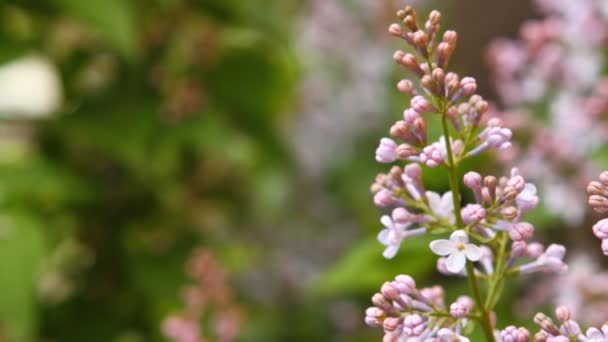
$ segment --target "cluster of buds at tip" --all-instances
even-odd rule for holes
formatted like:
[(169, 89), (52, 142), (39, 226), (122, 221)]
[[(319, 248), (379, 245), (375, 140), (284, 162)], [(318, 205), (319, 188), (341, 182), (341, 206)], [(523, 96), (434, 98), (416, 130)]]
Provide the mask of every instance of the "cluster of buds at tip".
[(594, 327), (590, 327), (585, 331), (581, 330), (581, 325), (575, 320), (574, 320), (570, 311), (566, 306), (558, 306), (555, 310), (555, 316), (558, 322), (554, 322), (550, 317), (542, 313), (537, 313), (534, 318), (534, 323), (540, 327), (540, 331), (534, 336), (534, 342), (561, 342), (576, 341), (595, 342), (608, 341), (608, 324), (602, 325), (600, 329)]
[(373, 327), (382, 327), (384, 331), (384, 341), (403, 341), (412, 339), (418, 341), (470, 341), (459, 334), (470, 321), (469, 317), (474, 307), (473, 301), (470, 297), (461, 296), (447, 308), (445, 304), (445, 293), (442, 287), (438, 286), (427, 288), (418, 289), (413, 278), (407, 275), (399, 275), (392, 281), (383, 283), (380, 291), (372, 296), (373, 306), (367, 309), (365, 320), (366, 324)]
[[(589, 196), (588, 202), (592, 209), (599, 213), (604, 213), (608, 212), (608, 171), (603, 171), (599, 177), (599, 181), (593, 181), (589, 183), (587, 189)], [(601, 246), (603, 253), (608, 256), (608, 217), (600, 220), (594, 225), (592, 229), (595, 236), (602, 241)]]

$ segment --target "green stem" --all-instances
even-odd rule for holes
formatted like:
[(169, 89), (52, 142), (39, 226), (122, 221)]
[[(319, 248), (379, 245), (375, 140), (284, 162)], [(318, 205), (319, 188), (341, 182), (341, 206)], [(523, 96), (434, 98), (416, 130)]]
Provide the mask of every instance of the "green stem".
[(501, 293), (500, 289), (504, 280), (506, 268), (507, 255), (506, 254), (506, 249), (508, 242), (508, 236), (506, 232), (501, 232), (499, 237), (499, 241), (498, 254), (496, 258), (497, 262), (496, 267), (492, 275), (487, 298), (486, 299), (486, 307), (490, 309), (494, 307), (496, 301), (496, 297)]
[[(458, 170), (457, 165), (454, 160), (445, 108), (442, 108), (442, 122), (443, 134), (445, 139), (448, 161), (447, 166), (449, 177), (450, 186), (453, 196), (454, 212), (456, 219), (458, 229), (464, 228), (464, 226), (461, 215), (460, 193), (459, 189)], [(475, 271), (472, 262), (467, 261), (466, 265), (468, 278), (473, 294), (474, 299), (481, 315), (480, 322), (484, 332), (487, 341), (494, 342), (494, 335), (489, 313), (484, 303), (477, 277), (475, 275)]]

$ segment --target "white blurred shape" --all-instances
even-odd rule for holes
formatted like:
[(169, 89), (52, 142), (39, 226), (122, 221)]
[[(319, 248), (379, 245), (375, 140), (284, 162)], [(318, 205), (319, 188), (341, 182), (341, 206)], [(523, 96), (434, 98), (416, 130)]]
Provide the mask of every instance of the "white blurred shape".
[(62, 100), (62, 88), (60, 76), (56, 67), (47, 59), (41, 56), (26, 56), (6, 64), (0, 65), (0, 117), (17, 117), (36, 118), (47, 117), (60, 107)]

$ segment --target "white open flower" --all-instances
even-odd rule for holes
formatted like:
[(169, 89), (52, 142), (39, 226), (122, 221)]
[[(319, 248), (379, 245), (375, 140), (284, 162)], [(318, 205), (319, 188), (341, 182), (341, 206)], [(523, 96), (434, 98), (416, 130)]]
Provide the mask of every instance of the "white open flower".
[(381, 219), (381, 223), (386, 227), (378, 235), (378, 239), (386, 248), (384, 252), (383, 251), (383, 256), (388, 259), (392, 259), (398, 251), (401, 243), (405, 236), (405, 230), (407, 227), (407, 225), (397, 223), (392, 220), (390, 216), (384, 215)]
[(451, 191), (447, 192), (441, 196), (438, 193), (430, 191), (426, 191), (426, 196), (429, 202), (429, 204), (434, 213), (441, 217), (448, 219), (450, 222), (454, 223), (455, 220), (454, 211), (453, 195)]
[(452, 233), (449, 240), (445, 239), (437, 240), (431, 242), (430, 245), (431, 250), (436, 254), (442, 256), (448, 256), (446, 262), (446, 266), (449, 271), (453, 273), (458, 273), (463, 270), (467, 259), (474, 262), (479, 260), (481, 257), (481, 249), (477, 246), (469, 242), (466, 232), (462, 230), (458, 230)]

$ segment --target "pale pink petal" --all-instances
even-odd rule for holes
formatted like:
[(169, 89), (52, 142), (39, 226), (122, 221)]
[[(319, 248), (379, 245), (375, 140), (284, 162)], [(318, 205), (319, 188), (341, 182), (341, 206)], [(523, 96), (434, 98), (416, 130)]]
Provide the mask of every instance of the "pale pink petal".
[(389, 234), (390, 230), (388, 229), (383, 229), (378, 235), (378, 241), (385, 245), (388, 245), (389, 243)]
[(482, 253), (481, 249), (477, 246), (473, 244), (466, 244), (464, 252), (467, 258), (472, 261), (478, 261), (481, 257)]
[(381, 217), (381, 223), (386, 227), (390, 229), (394, 229), (394, 224), (390, 216), (386, 215), (385, 215)]
[(383, 255), (384, 257), (388, 259), (392, 259), (397, 253), (399, 249), (399, 246), (397, 245), (390, 245), (384, 250)]
[(465, 231), (461, 230), (457, 230), (451, 234), (450, 239), (452, 242), (457, 243), (455, 244), (461, 243), (465, 244), (469, 242), (468, 237)]
[(436, 240), (431, 242), (430, 245), (430, 249), (436, 254), (441, 256), (445, 256), (455, 251), (456, 249), (454, 244), (452, 241), (444, 239), (440, 239), (442, 240)]
[(454, 251), (454, 252), (450, 254), (448, 258), (446, 260), (446, 266), (448, 270), (449, 271), (453, 273), (458, 273), (462, 271), (465, 265), (466, 261), (465, 254), (459, 251)]

